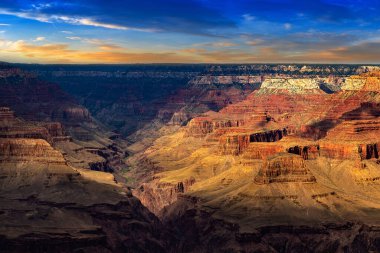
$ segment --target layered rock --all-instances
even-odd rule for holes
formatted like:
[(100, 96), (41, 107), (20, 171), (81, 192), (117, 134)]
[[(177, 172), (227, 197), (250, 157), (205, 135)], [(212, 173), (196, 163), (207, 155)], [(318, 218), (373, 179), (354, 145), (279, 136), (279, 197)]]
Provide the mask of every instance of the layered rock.
[(267, 157), (272, 156), (278, 153), (285, 152), (285, 149), (282, 144), (272, 143), (250, 143), (246, 150), (242, 156), (245, 158), (250, 160), (255, 159), (265, 160)]
[(0, 162), (13, 161), (19, 162), (26, 161), (40, 162), (48, 164), (54, 163), (55, 164), (65, 164), (65, 161), (61, 153), (53, 149), (47, 141), (41, 139), (23, 138), (0, 138)]
[(2, 122), (7, 121), (11, 121), (12, 123), (15, 119), (14, 112), (8, 107), (0, 107), (0, 121)]
[(140, 199), (140, 200), (150, 211), (159, 216), (164, 207), (168, 206), (176, 202), (179, 197), (184, 193), (188, 191), (191, 186), (195, 183), (195, 178), (190, 178), (175, 184), (171, 183), (159, 182), (159, 179), (152, 182), (146, 183), (141, 184), (141, 186), (133, 191), (133, 194)]
[(52, 144), (61, 141), (70, 141), (70, 137), (65, 134), (62, 124), (58, 122), (32, 122), (24, 121), (14, 116), (14, 112), (8, 107), (3, 107), (3, 113), (5, 110), (7, 117), (0, 117), (0, 138), (36, 138), (43, 139), (47, 141)]
[(219, 140), (219, 152), (224, 155), (230, 154), (233, 155), (237, 155), (241, 154), (246, 150), (249, 145), (250, 141), (250, 135), (245, 135), (239, 134), (241, 135), (223, 135)]
[[(222, 154), (226, 154), (237, 155), (241, 154), (249, 147), (250, 143), (259, 142), (275, 142), (280, 140), (287, 135), (287, 129), (283, 129), (279, 130), (272, 130), (268, 131), (249, 134), (235, 134), (229, 133), (222, 135), (219, 139), (219, 152)], [(242, 129), (243, 132), (246, 132), (248, 130)]]
[(52, 119), (55, 120), (62, 122), (68, 123), (70, 122), (74, 122), (91, 121), (90, 114), (88, 110), (82, 107), (68, 107), (66, 108), (58, 109), (52, 113)]
[(188, 123), (187, 136), (199, 137), (203, 137), (209, 134), (218, 129), (237, 127), (244, 126), (244, 120), (240, 119), (236, 120), (224, 119), (216, 119), (214, 120), (209, 117), (198, 117), (193, 119)]
[(379, 158), (379, 154), (380, 142), (378, 143), (360, 144), (358, 150), (359, 153), (362, 160), (367, 159), (377, 159)]
[[(1, 251), (8, 252), (75, 252), (79, 251), (114, 252), (124, 251), (135, 252), (165, 252), (165, 246), (171, 245), (169, 238), (162, 236), (158, 231), (164, 234), (165, 230), (156, 217), (151, 213), (125, 188), (115, 182), (112, 175), (99, 172), (78, 170), (68, 165), (61, 152), (55, 149), (45, 140), (31, 137), (23, 138), (9, 136), (0, 139), (0, 216), (0, 241), (2, 246)], [(55, 132), (56, 128), (52, 127), (50, 132)]]
[(280, 140), (285, 136), (286, 136), (288, 132), (287, 129), (283, 128), (285, 129), (274, 130), (258, 133), (251, 134), (250, 137), (250, 142), (274, 142)]
[[(163, 244), (154, 227), (161, 227), (144, 211), (135, 213), (142, 208), (136, 203), (98, 205), (85, 209), (95, 215), (89, 217), (82, 213), (77, 215), (93, 220), (102, 227), (104, 233), (89, 230), (97, 238), (93, 245), (100, 246), (99, 237), (106, 235), (107, 248), (112, 250), (143, 251), (145, 246), (155, 253), (163, 250), (182, 251), (258, 251), (304, 252), (313, 251), (330, 252), (341, 251), (378, 251), (376, 228), (351, 224), (335, 225), (340, 221), (356, 220), (373, 225), (378, 223), (379, 196), (378, 128), (377, 124), (379, 96), (372, 88), (339, 91), (345, 75), (369, 70), (355, 66), (301, 66), (293, 65), (231, 66), (211, 66), (209, 72), (200, 76), (214, 76), (223, 78), (209, 78), (212, 82), (171, 92), (170, 101), (164, 103), (159, 99), (153, 99), (148, 103), (132, 89), (128, 89), (129, 95), (115, 98), (110, 93), (105, 100), (86, 96), (95, 89), (78, 95), (87, 105), (92, 104), (92, 111), (105, 122), (125, 129), (124, 134), (131, 131), (124, 123), (131, 119), (141, 125), (155, 125), (142, 129), (133, 141), (143, 137), (154, 141), (146, 141), (150, 147), (130, 159), (130, 171), (126, 174), (136, 187), (134, 191), (151, 210), (162, 215), (164, 221), (176, 238), (175, 247), (171, 248)], [(275, 87), (262, 89), (245, 96), (250, 92), (240, 88), (251, 86), (243, 83), (235, 83), (229, 76), (254, 75), (284, 80)], [(72, 182), (79, 180), (82, 189), (69, 197), (76, 201), (74, 208), (70, 205), (70, 210), (82, 210), (83, 202), (110, 192), (98, 185), (91, 189), (76, 176)], [(91, 130), (79, 132), (79, 140), (86, 140), (86, 146), (76, 146), (75, 150), (82, 150), (95, 156), (108, 156), (109, 152), (93, 142), (99, 138), (91, 138)], [(289, 79), (313, 79), (314, 75), (325, 75), (330, 73), (323, 86), (316, 81), (303, 81), (290, 86)], [(107, 167), (104, 160), (98, 161), (92, 156), (91, 161), (97, 169)], [(88, 75), (98, 78), (108, 73), (77, 73), (82, 79)], [(142, 237), (145, 244), (130, 244), (138, 237)], [(78, 192), (85, 194), (89, 191), (93, 193), (77, 200)], [(115, 84), (109, 87), (125, 91), (123, 86)], [(67, 192), (53, 187), (54, 194)], [(186, 127), (181, 127), (189, 118), (193, 118)], [(144, 163), (133, 163), (133, 159), (147, 161)], [(153, 91), (145, 86), (140, 90), (149, 90), (149, 97)], [(127, 72), (129, 76), (141, 76), (136, 73)], [(157, 97), (167, 99), (166, 95), (159, 93)], [(120, 73), (113, 73), (113, 77), (124, 75)], [(71, 184), (66, 189), (77, 189)], [(111, 143), (100, 137), (101, 142)], [(49, 199), (58, 199), (56, 194)], [(77, 156), (79, 161), (84, 153)], [(289, 73), (296, 75), (289, 78)], [(130, 234), (137, 227), (137, 232)], [(71, 73), (60, 73), (67, 76)], [(65, 184), (71, 181), (67, 178)]]
[(305, 161), (300, 156), (291, 154), (280, 154), (270, 157), (268, 157), (263, 166), (258, 173), (254, 180), (256, 183), (263, 184), (275, 183), (294, 182), (316, 182), (315, 177), (310, 173), (306, 167)]
[(320, 148), (318, 144), (314, 145), (300, 146), (294, 146), (287, 149), (288, 152), (294, 154), (300, 155), (304, 160), (312, 160), (317, 159), (320, 155)]
[(299, 94), (306, 93), (315, 92), (317, 93), (321, 91), (319, 83), (322, 81), (315, 78), (301, 78), (297, 79), (291, 78), (268, 78), (262, 83), (260, 92), (267, 92), (267, 90), (274, 92), (287, 92), (295, 94)]
[(342, 90), (352, 90), (373, 91), (379, 91), (380, 89), (380, 71), (370, 71), (372, 72), (362, 74), (358, 76), (352, 76), (348, 78), (346, 78), (345, 83), (342, 87)]
[(359, 147), (357, 143), (345, 142), (340, 142), (336, 141), (334, 142), (330, 142), (322, 141), (324, 142), (320, 142), (320, 155), (327, 158), (333, 159), (346, 160), (344, 159), (356, 160), (360, 160), (360, 158)]
[(208, 75), (200, 75), (190, 81), (190, 84), (197, 85), (195, 86), (214, 85), (222, 85), (241, 84), (245, 85), (252, 84), (257, 84), (262, 82), (264, 78), (263, 76), (251, 76), (247, 75), (243, 76), (239, 75), (220, 76)]

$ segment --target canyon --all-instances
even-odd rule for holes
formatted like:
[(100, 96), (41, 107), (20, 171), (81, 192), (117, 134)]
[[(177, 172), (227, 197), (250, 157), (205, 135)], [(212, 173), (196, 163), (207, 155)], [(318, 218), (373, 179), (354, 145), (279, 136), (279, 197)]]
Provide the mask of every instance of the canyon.
[(0, 63), (0, 236), (1, 252), (295, 252), (379, 252), (380, 247), (380, 67), (353, 65), (284, 65), (280, 64), (232, 65), (45, 65)]

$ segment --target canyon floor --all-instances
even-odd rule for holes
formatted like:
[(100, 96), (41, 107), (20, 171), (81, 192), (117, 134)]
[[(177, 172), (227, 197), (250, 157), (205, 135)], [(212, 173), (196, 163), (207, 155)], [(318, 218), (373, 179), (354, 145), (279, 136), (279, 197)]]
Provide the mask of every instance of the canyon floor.
[(188, 65), (74, 66), (14, 65), (2, 63), (0, 73), (0, 252), (380, 252), (380, 67), (353, 65)]

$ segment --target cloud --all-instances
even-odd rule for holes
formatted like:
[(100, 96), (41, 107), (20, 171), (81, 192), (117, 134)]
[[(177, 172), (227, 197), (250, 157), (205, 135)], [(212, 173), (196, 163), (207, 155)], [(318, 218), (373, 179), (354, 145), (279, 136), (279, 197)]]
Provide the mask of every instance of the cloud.
[(110, 44), (105, 43), (100, 45), (99, 44), (99, 49), (106, 51), (112, 51), (123, 50), (124, 48), (118, 45), (109, 43)]
[(247, 45), (251, 46), (255, 46), (262, 45), (265, 41), (262, 39), (251, 39), (253, 40), (249, 40), (245, 42)]
[(292, 27), (293, 26), (289, 23), (285, 23), (284, 26), (285, 30), (290, 30)]
[(109, 23), (99, 22), (91, 18), (86, 17), (80, 18), (68, 16), (60, 15), (49, 15), (42, 13), (37, 13), (29, 11), (11, 11), (3, 9), (0, 9), (0, 14), (10, 15), (15, 16), (22, 18), (34, 20), (42, 22), (49, 23), (61, 22), (70, 24), (75, 25), (80, 25), (98, 27), (110, 29), (123, 30), (131, 30), (145, 32), (153, 32), (158, 30), (150, 28), (141, 28), (126, 26), (115, 24)]
[(96, 45), (99, 49), (108, 51), (112, 51), (124, 49), (122, 46), (114, 44), (104, 40), (91, 38), (85, 38), (77, 36), (67, 36), (69, 37), (65, 37), (70, 40), (79, 41), (83, 43), (91, 44), (92, 45)]
[(39, 41), (43, 41), (47, 38), (43, 37), (36, 37), (33, 41), (37, 42)]
[(158, 30), (150, 28), (140, 28), (125, 26), (115, 24), (99, 22), (94, 20), (90, 18), (78, 18), (66, 16), (52, 16), (52, 17), (48, 19), (50, 23), (51, 22), (55, 20), (60, 21), (62, 21), (66, 23), (77, 25), (81, 25), (99, 27), (111, 29), (122, 30), (131, 30), (145, 32), (153, 32), (158, 31)]
[[(38, 20), (38, 22), (3, 16), (3, 23), (15, 21), (18, 29), (9, 30), (4, 24), (0, 30), (6, 30), (2, 37), (6, 35), (21, 39), (22, 33), (31, 27), (35, 32), (34, 36), (49, 34), (51, 27), (58, 27), (59, 35), (54, 34), (56, 43), (50, 44), (43, 40), (23, 39), (25, 51), (7, 51), (38, 61), (61, 61), (82, 62), (86, 59), (91, 62), (101, 62), (102, 58), (94, 59), (90, 56), (102, 55), (125, 62), (143, 55), (150, 63), (155, 56), (163, 55), (162, 61), (176, 62), (180, 60), (200, 62), (281, 62), (299, 62), (303, 61), (330, 62), (346, 61), (353, 63), (357, 61), (375, 61), (374, 57), (379, 56), (377, 52), (369, 52), (369, 48), (376, 51), (380, 36), (378, 29), (380, 1), (334, 0), (239, 0), (233, 1), (221, 0), (217, 3), (210, 0), (190, 0), (186, 1), (172, 0), (126, 0), (122, 1), (118, 0), (56, 0), (52, 1), (38, 0), (1, 0), (0, 5), (0, 14), (15, 16), (24, 19)], [(58, 45), (56, 59), (51, 56), (42, 54), (35, 48), (53, 51), (52, 45)], [(15, 39), (10, 46), (21, 48), (22, 44)], [(165, 48), (165, 52), (153, 53), (156, 48)], [(124, 43), (119, 45), (128, 37), (128, 48), (123, 47)], [(133, 45), (142, 49), (137, 51), (130, 49)], [(26, 48), (32, 52), (27, 56)], [(82, 57), (76, 57), (71, 51)], [(138, 35), (134, 32), (145, 32)], [(207, 38), (193, 36), (207, 36)], [(44, 25), (37, 22), (48, 23)]]
[(71, 49), (68, 44), (51, 44), (37, 45), (28, 43), (22, 40), (16, 41), (10, 41), (0, 40), (0, 49), (4, 52), (10, 52), (18, 55), (18, 58), (23, 57), (25, 61), (55, 63), (158, 63), (163, 62), (174, 63), (191, 62), (196, 60), (190, 56), (184, 56), (176, 53), (170, 52), (150, 53), (152, 52), (129, 52), (125, 50), (121, 51), (87, 51)]
[(239, 45), (237, 44), (232, 42), (226, 41), (215, 41), (217, 42), (213, 42), (201, 43), (195, 44), (192, 46), (203, 47), (213, 47), (218, 48), (233, 47)]
[(249, 14), (243, 14), (242, 17), (246, 22), (249, 22), (255, 20), (255, 17)]
[(0, 14), (12, 15), (17, 17), (52, 23), (58, 22), (76, 25), (81, 25), (118, 30), (129, 30), (145, 32), (176, 32), (203, 35), (218, 35), (216, 28), (234, 28), (236, 23), (224, 16), (213, 8), (206, 2), (195, 0), (182, 1), (174, 0), (162, 0), (158, 1), (142, 0), (137, 1), (131, 0), (110, 0), (106, 1), (98, 0), (56, 1), (48, 3), (39, 1), (33, 1), (32, 5), (29, 1), (15, 1), (5, 0), (0, 2)]
[(230, 47), (237, 46), (237, 44), (236, 43), (228, 42), (215, 42), (210, 44), (212, 45), (210, 46), (217, 47)]
[(206, 49), (198, 48), (186, 48), (179, 51), (181, 51), (181, 52), (193, 54), (196, 53), (204, 53), (208, 51)]
[(0, 26), (10, 26), (10, 24), (0, 23)]
[(12, 53), (15, 58), (28, 62), (63, 63), (187, 63), (195, 62), (214, 63), (266, 63), (270, 62), (277, 63), (283, 62), (298, 63), (377, 63), (380, 58), (380, 42), (367, 42), (349, 46), (331, 47), (332, 48), (322, 50), (310, 49), (302, 51), (283, 51), (280, 47), (262, 45), (253, 50), (233, 49), (208, 50), (201, 48), (187, 48), (170, 52), (147, 52), (131, 51), (111, 44), (109, 45), (104, 44), (96, 48), (89, 48), (85, 50), (72, 49), (68, 44), (61, 43), (57, 44), (46, 44), (40, 45), (28, 43), (22, 40), (14, 41), (0, 40), (0, 51), (3, 56), (6, 53)]

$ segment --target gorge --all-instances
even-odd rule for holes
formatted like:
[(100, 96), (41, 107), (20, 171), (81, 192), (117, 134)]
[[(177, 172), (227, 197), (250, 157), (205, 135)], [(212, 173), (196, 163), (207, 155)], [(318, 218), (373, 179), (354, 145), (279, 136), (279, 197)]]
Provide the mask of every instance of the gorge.
[(304, 64), (257, 64), (101, 65), (49, 65), (0, 63), (0, 209), (0, 252), (379, 252), (380, 246), (380, 66)]

